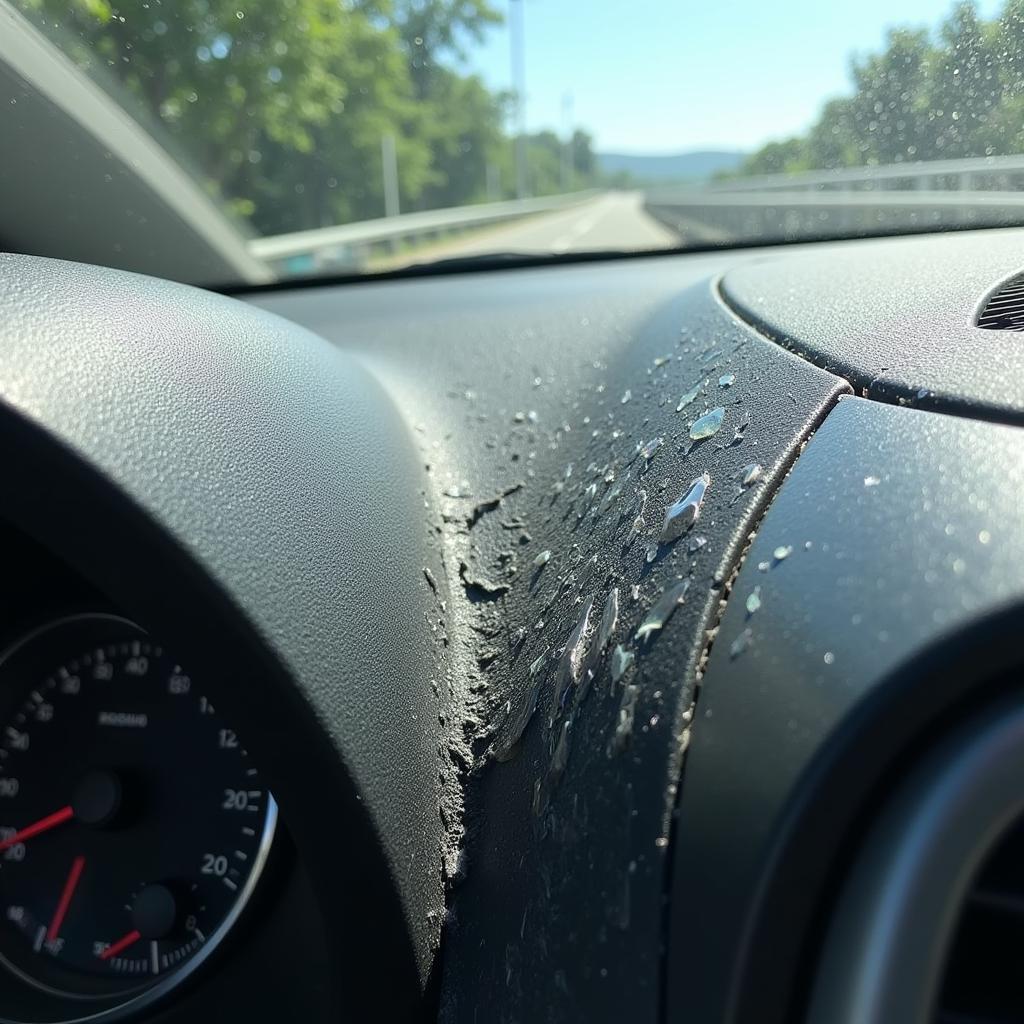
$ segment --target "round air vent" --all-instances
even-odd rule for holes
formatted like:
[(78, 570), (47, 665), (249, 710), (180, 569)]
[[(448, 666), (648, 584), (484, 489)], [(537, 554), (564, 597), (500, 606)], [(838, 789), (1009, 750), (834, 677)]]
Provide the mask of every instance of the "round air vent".
[(971, 887), (961, 910), (951, 951), (944, 970), (937, 1019), (942, 1024), (998, 1024), (1024, 1021), (1024, 971), (1021, 964), (1024, 947), (1024, 820), (1018, 819), (988, 858)]
[(892, 784), (892, 792), (861, 843), (830, 920), (810, 1001), (811, 1024), (990, 1024), (1024, 1021), (1024, 800), (1024, 701), (1018, 698), (991, 708), (947, 735)]

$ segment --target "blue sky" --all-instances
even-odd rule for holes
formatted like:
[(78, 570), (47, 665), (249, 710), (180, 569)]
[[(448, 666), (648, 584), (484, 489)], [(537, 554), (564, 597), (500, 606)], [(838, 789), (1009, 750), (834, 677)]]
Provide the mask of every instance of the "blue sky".
[[(896, 25), (935, 26), (951, 11), (951, 0), (602, 0), (492, 0), (504, 12), (510, 2), (524, 2), (528, 125), (532, 129), (563, 125), (563, 95), (572, 92), (575, 123), (594, 132), (599, 150), (639, 153), (669, 153), (702, 148), (751, 149), (768, 140), (802, 131), (813, 119), (824, 99), (849, 90), (849, 54), (879, 49), (887, 28)], [(510, 87), (508, 25), (493, 31), (484, 46), (473, 50), (469, 62), (493, 87)], [(986, 0), (979, 5), (982, 15), (992, 16), (1002, 4)]]

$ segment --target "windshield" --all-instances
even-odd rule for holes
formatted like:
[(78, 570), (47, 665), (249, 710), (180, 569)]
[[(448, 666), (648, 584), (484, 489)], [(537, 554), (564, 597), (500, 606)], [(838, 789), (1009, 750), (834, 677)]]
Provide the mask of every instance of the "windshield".
[[(162, 251), (185, 253), (172, 273), (204, 283), (389, 270), (413, 264), (491, 256), (672, 249), (1024, 223), (1024, 1), (952, 5), (927, 0), (702, 4), (668, 0), (310, 0), (0, 0), (0, 70), (7, 67), (5, 151), (36, 164), (7, 173), (0, 237), (5, 246), (149, 270)], [(103, 231), (81, 228), (103, 206)], [(91, 145), (116, 171), (81, 156)], [(31, 104), (41, 96), (58, 120)], [(46, 185), (46, 202), (32, 199)]]

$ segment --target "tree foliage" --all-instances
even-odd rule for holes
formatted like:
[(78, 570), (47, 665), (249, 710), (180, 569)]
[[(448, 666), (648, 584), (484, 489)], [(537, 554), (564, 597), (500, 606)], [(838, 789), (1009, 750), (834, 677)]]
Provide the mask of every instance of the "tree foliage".
[[(382, 139), (388, 134), (395, 139), (402, 209), (436, 208), (513, 194), (512, 144), (503, 131), (509, 97), (490, 91), (480, 78), (464, 71), (466, 49), (502, 20), (490, 0), (18, 0), (19, 6), (85, 70), (98, 79), (217, 194), (263, 235), (384, 215)], [(556, 137), (529, 140), (535, 191), (548, 193), (561, 187)], [(573, 145), (576, 187), (587, 184), (595, 172), (588, 137), (580, 132)]]
[(898, 28), (890, 31), (882, 52), (857, 56), (851, 60), (852, 95), (830, 99), (805, 135), (767, 144), (747, 158), (740, 173), (757, 174), (1016, 153), (1024, 149), (1024, 0), (1008, 0), (998, 18), (982, 20), (973, 2), (959, 2), (935, 32)]

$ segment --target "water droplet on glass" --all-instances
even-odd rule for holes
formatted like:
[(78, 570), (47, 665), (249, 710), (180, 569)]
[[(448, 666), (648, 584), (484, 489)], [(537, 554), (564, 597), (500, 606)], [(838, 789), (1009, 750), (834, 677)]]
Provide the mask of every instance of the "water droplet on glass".
[(528, 674), (532, 682), (524, 697), (524, 702), (510, 724), (504, 736), (496, 747), (495, 754), (499, 761), (509, 761), (514, 755), (520, 740), (535, 712), (539, 694), (543, 679), (539, 674), (547, 658), (550, 648), (548, 648), (529, 666)]
[(590, 483), (584, 492), (584, 498), (588, 503), (592, 501), (596, 495), (597, 487), (596, 483)]
[(599, 506), (599, 511), (604, 512), (619, 498), (628, 479), (628, 473), (627, 475), (615, 481), (613, 486), (611, 486), (602, 499)]
[(865, 487), (873, 487), (877, 486), (882, 482), (878, 476), (870, 475), (865, 477), (863, 482)]
[(629, 535), (627, 539), (627, 544), (631, 544), (633, 540), (645, 530), (646, 526), (644, 515), (647, 499), (646, 490), (640, 489), (637, 495), (640, 501), (640, 508), (636, 516), (633, 521)]
[(702, 440), (714, 436), (720, 429), (725, 417), (725, 409), (721, 407), (716, 407), (693, 422), (689, 430), (689, 437), (693, 440)]
[(619, 604), (619, 592), (618, 587), (613, 587), (606, 598), (598, 633), (597, 645), (599, 650), (603, 650), (609, 642), (617, 624)]
[(656, 541), (648, 543), (645, 554), (645, 560), (648, 564), (653, 562), (657, 556), (659, 546)]
[(661, 541), (667, 543), (675, 540), (692, 527), (699, 517), (702, 504), (711, 481), (710, 475), (706, 472), (692, 482), (688, 490), (672, 505), (665, 509), (665, 517), (660, 536)]
[(782, 561), (789, 557), (793, 550), (792, 545), (780, 545), (773, 550), (773, 558), (777, 561)]
[(661, 356), (655, 358), (653, 364), (655, 368), (659, 368), (666, 364), (670, 361), (670, 356)]
[(676, 413), (680, 412), (695, 400), (701, 389), (701, 385), (699, 382), (681, 397), (676, 407)]
[(631, 600), (634, 602), (638, 600), (639, 596), (640, 588), (638, 584), (631, 585), (630, 592)]
[(771, 564), (768, 560), (759, 562), (757, 567), (759, 571), (763, 573), (769, 571)]
[(688, 551), (691, 555), (695, 553), (707, 544), (707, 538), (702, 535), (698, 535), (691, 538), (688, 545)]
[(986, 545), (990, 542), (991, 538), (990, 532), (986, 530), (981, 530), (978, 535), (978, 539), (981, 544)]
[(689, 578), (678, 582), (671, 586), (659, 599), (651, 609), (636, 632), (636, 640), (644, 640), (664, 628), (679, 605), (683, 603), (690, 584)]
[(749, 647), (752, 641), (752, 631), (748, 628), (742, 631), (730, 645), (730, 658), (735, 659), (745, 652)]
[(834, 664), (835, 660), (835, 656), (833, 652), (829, 651), (826, 651), (823, 657), (823, 660), (826, 665), (830, 665)]
[(543, 789), (542, 778), (537, 778), (534, 784), (532, 802), (532, 811), (534, 815), (538, 817), (542, 815), (547, 805), (546, 793)]
[(637, 702), (640, 688), (636, 685), (629, 684), (624, 687), (616, 718), (615, 728), (606, 750), (607, 757), (611, 757), (624, 751), (629, 746), (632, 736)]
[(549, 775), (551, 782), (556, 783), (564, 772), (567, 765), (571, 746), (570, 742), (573, 721), (570, 715), (563, 723), (559, 734), (559, 738), (552, 756)]
[(551, 559), (551, 551), (546, 549), (546, 550), (540, 552), (532, 561), (533, 566), (538, 567), (544, 566)]
[(718, 383), (719, 383), (720, 387), (725, 388), (731, 387), (735, 382), (735, 375), (731, 373), (720, 375)]
[(645, 461), (649, 461), (664, 444), (664, 437), (655, 437), (640, 448), (640, 454)]
[(748, 487), (757, 481), (761, 477), (763, 470), (761, 464), (750, 464), (741, 471), (741, 486)]
[(627, 404), (631, 399), (632, 395), (630, 389), (626, 389), (622, 396), (620, 400), (620, 404)]
[(754, 615), (761, 607), (760, 588), (758, 585), (748, 596), (745, 603), (746, 610), (748, 615)]
[(554, 689), (554, 696), (552, 708), (552, 718), (556, 715), (568, 692), (570, 684), (576, 685), (580, 677), (580, 670), (586, 650), (586, 636), (589, 623), (589, 618), (595, 598), (591, 595), (584, 603), (583, 610), (580, 618), (569, 637), (559, 666)]
[(635, 659), (635, 654), (618, 643), (612, 652), (610, 669), (612, 682), (617, 684), (629, 669)]

